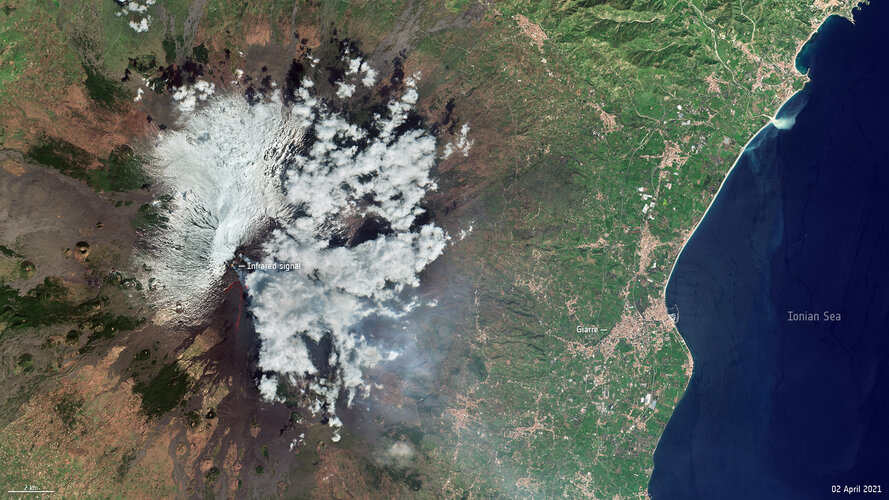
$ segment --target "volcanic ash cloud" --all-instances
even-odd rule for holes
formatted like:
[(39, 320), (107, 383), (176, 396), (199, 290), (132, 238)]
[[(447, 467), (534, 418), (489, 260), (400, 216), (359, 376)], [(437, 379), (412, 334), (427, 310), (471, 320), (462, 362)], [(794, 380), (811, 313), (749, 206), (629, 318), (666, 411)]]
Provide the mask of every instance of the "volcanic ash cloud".
[[(327, 109), (312, 93), (312, 83), (306, 79), (298, 91), (296, 102), (285, 105), (278, 95), (251, 106), (239, 95), (214, 95), (195, 111), (182, 116), (175, 129), (161, 133), (155, 144), (156, 173), (172, 197), (168, 224), (156, 237), (150, 259), (164, 304), (182, 304), (185, 316), (199, 321), (219, 292), (227, 265), (245, 245), (259, 249), (247, 259), (257, 269), (242, 275), (261, 345), (259, 365), (266, 374), (258, 385), (266, 398), (275, 398), (279, 376), (298, 383), (313, 374), (309, 387), (315, 410), (332, 409), (338, 400), (351, 403), (355, 396), (369, 391), (361, 370), (398, 355), (391, 347), (372, 345), (358, 328), (363, 320), (376, 317), (400, 317), (416, 303), (410, 291), (419, 284), (418, 274), (444, 251), (448, 236), (433, 224), (417, 224), (417, 219), (424, 211), (420, 204), (427, 191), (437, 188), (429, 172), (435, 161), (435, 139), (424, 130), (407, 127), (407, 118), (418, 96), (410, 79), (403, 94), (389, 103), (386, 111), (360, 126)], [(333, 347), (323, 368), (310, 355), (309, 343), (327, 342)], [(281, 271), (286, 264), (295, 270)]]

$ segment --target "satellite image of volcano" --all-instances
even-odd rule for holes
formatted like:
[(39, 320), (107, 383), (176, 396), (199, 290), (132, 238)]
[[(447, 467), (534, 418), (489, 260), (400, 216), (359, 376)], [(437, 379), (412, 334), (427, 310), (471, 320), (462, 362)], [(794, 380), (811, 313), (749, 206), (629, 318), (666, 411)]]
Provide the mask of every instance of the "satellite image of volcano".
[[(835, 126), (825, 137), (883, 137), (876, 124), (839, 120), (815, 104), (866, 93), (861, 84), (850, 91), (827, 76), (848, 73), (884, 82), (874, 69), (885, 45), (865, 31), (889, 20), (878, 7), (847, 1), (607, 0), (0, 0), (0, 494), (5, 498), (598, 498), (831, 498), (846, 487), (880, 487), (889, 456), (873, 447), (887, 436), (877, 425), (889, 412), (876, 398), (887, 385), (888, 340), (854, 335), (889, 325), (885, 304), (859, 323), (851, 300), (815, 301), (824, 280), (793, 289), (777, 261), (837, 263), (833, 291), (860, 283), (867, 303), (882, 304), (882, 271), (867, 265), (877, 259), (881, 220), (853, 226), (837, 254), (810, 260), (818, 237), (810, 220), (860, 219), (883, 203), (850, 188), (852, 202), (816, 211), (815, 180), (850, 187), (831, 158), (859, 157), (856, 178), (882, 193), (886, 155), (824, 139), (795, 168), (789, 164), (791, 137), (816, 137), (814, 122)], [(859, 394), (845, 402), (860, 426), (836, 431), (857, 443), (844, 451), (824, 444), (825, 462), (785, 430), (806, 428), (774, 400), (793, 394), (810, 409), (801, 420), (832, 414), (813, 391), (838, 386), (844, 374), (788, 361), (793, 335), (834, 344), (821, 353), (857, 352)], [(869, 63), (832, 63), (866, 46), (877, 47)], [(757, 436), (790, 436), (765, 452)], [(883, 97), (860, 108), (887, 109)]]

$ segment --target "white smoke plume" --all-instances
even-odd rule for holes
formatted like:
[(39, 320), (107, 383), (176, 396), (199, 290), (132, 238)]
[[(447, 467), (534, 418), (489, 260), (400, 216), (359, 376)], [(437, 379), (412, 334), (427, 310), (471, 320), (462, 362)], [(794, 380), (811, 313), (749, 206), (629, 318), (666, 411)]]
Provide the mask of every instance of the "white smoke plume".
[[(193, 112), (183, 114), (175, 128), (161, 133), (154, 146), (156, 175), (172, 196), (166, 227), (157, 234), (149, 260), (159, 286), (158, 297), (168, 309), (176, 303), (186, 318), (199, 319), (223, 285), (221, 279), (240, 246), (259, 248), (259, 256), (244, 257), (250, 270), (242, 273), (261, 346), (258, 365), (266, 374), (258, 383), (262, 395), (275, 400), (280, 376), (299, 382), (312, 375), (309, 387), (315, 411), (332, 410), (338, 400), (350, 404), (356, 395), (366, 395), (370, 387), (364, 380), (363, 369), (398, 356), (392, 346), (372, 345), (360, 330), (362, 320), (377, 317), (400, 317), (419, 302), (409, 298), (408, 290), (419, 285), (418, 274), (444, 251), (448, 236), (434, 224), (416, 225), (416, 218), (424, 212), (419, 203), (436, 185), (429, 173), (435, 161), (435, 139), (425, 131), (404, 126), (417, 97), (413, 79), (407, 79), (405, 93), (389, 103), (386, 116), (374, 116), (370, 125), (360, 126), (331, 111), (312, 93), (313, 83), (306, 78), (296, 93), (295, 103), (285, 104), (278, 94), (251, 106), (240, 95), (219, 93), (210, 96)], [(327, 363), (334, 373), (319, 373), (306, 341), (329, 342), (332, 347)], [(338, 235), (353, 235), (367, 220), (384, 229), (362, 241), (333, 242)]]
[(392, 466), (396, 468), (403, 469), (409, 467), (413, 462), (416, 455), (416, 452), (411, 444), (405, 441), (396, 441), (387, 447), (385, 451), (378, 460), (384, 465)]

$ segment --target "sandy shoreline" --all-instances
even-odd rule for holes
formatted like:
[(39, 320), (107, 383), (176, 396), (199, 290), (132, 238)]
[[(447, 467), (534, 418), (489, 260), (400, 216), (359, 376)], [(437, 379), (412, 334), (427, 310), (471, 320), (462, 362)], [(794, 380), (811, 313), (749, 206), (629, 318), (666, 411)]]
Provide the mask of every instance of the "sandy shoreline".
[[(718, 198), (727, 181), (752, 142), (768, 127), (775, 124), (781, 109), (802, 91), (802, 88), (789, 96), (779, 105), (771, 118), (749, 138), (726, 173), (720, 185), (708, 206), (689, 233), (674, 260), (662, 289), (661, 297), (669, 311), (670, 304), (666, 304), (666, 293), (677, 264), (686, 248)], [(688, 372), (690, 375), (686, 382), (686, 386), (683, 390), (683, 397), (694, 372), (695, 360), (684, 338), (678, 328), (678, 323), (674, 323), (674, 329), (679, 335), (685, 346), (687, 355), (691, 365)], [(794, 56), (794, 68), (796, 68), (795, 61), (803, 47), (821, 28), (828, 19), (835, 14), (829, 14), (810, 33), (799, 46)], [(853, 6), (843, 17), (854, 23), (853, 11), (858, 7)], [(808, 72), (804, 76), (808, 76)]]
[[(768, 127), (775, 124), (779, 112), (790, 101), (802, 91), (802, 89), (792, 94), (780, 104), (774, 114), (767, 123), (757, 130), (744, 145), (733, 164), (726, 173), (717, 191), (711, 200), (708, 206), (689, 234), (679, 251), (674, 261), (662, 291), (662, 299), (666, 299), (666, 290), (676, 266), (690, 240), (691, 240), (701, 223), (706, 217), (722, 190), (726, 182), (737, 165), (739, 161), (753, 140)], [(826, 21), (834, 14), (830, 14), (809, 35), (801, 45), (794, 57), (794, 61), (798, 56), (800, 51), (807, 41), (811, 39), (821, 28)], [(852, 11), (850, 11), (848, 16), (843, 16), (854, 23), (852, 16)]]

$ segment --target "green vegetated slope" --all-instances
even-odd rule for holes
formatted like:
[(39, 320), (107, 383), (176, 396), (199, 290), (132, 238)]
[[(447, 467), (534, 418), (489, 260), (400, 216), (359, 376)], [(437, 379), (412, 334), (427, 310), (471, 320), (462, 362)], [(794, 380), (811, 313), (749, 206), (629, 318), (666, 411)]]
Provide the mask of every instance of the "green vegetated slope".
[[(19, 285), (34, 272), (34, 263), (0, 254), (0, 268), (5, 270), (0, 276), (0, 348), (4, 353), (0, 378), (6, 382), (0, 393), (0, 424), (8, 423), (7, 417), (13, 416), (22, 402), (21, 398), (35, 389), (35, 384), (46, 376), (57, 374), (64, 360), (76, 352), (82, 354), (92, 351), (99, 341), (115, 337), (119, 332), (132, 330), (141, 325), (146, 319), (117, 313), (107, 293), (115, 294), (115, 285), (110, 285), (104, 290), (105, 294), (83, 296), (82, 286), (73, 291), (62, 279), (48, 277), (25, 292), (17, 290), (10, 283)], [(63, 337), (64, 330), (70, 330)]]
[[(80, 393), (72, 391), (54, 403), (54, 413), (39, 413), (47, 421), (33, 422), (25, 416), (30, 412), (33, 419), (34, 404), (41, 404), (64, 385), (89, 387), (90, 380), (70, 380), (72, 362), (88, 356), (101, 358), (119, 334), (140, 327), (146, 319), (127, 307), (121, 296), (132, 287), (134, 280), (125, 280), (119, 273), (103, 274), (102, 279), (106, 284), (97, 291), (80, 284), (52, 276), (36, 283), (30, 281), (37, 270), (35, 264), (14, 250), (0, 245), (0, 379), (0, 481), (6, 488), (25, 488), (37, 485), (42, 489), (64, 485), (73, 478), (81, 479), (89, 474), (83, 470), (83, 461), (65, 452), (66, 446), (80, 446), (74, 443), (94, 442), (103, 425), (107, 425), (107, 413), (90, 411), (95, 401), (85, 401)], [(47, 435), (65, 435), (65, 443), (56, 440), (45, 441)], [(166, 398), (174, 397), (172, 389), (164, 387)]]
[[(145, 180), (140, 161), (125, 142), (134, 131), (114, 130), (121, 122), (119, 116), (129, 111), (131, 93), (120, 80), (128, 63), (119, 51), (128, 50), (138, 51), (157, 45), (147, 33), (140, 37), (128, 25), (114, 1), (60, 4), (52, 1), (27, 1), (5, 0), (0, 7), (0, 39), (6, 46), (0, 54), (0, 147), (15, 149), (27, 154), (30, 161), (55, 168), (67, 175), (80, 179), (100, 191), (124, 191), (140, 187)], [(99, 154), (83, 148), (103, 150)]]
[[(471, 235), (450, 248), (444, 258), (470, 291), (466, 314), (427, 327), (428, 338), (447, 338), (436, 381), (443, 406), (417, 406), (421, 432), (404, 431), (424, 457), (415, 470), (402, 474), (419, 495), (595, 498), (638, 497), (645, 490), (658, 437), (684, 389), (691, 368), (686, 348), (667, 318), (661, 295), (670, 266), (685, 238), (710, 201), (741, 146), (805, 80), (793, 71), (794, 52), (828, 12), (799, 1), (744, 2), (658, 1), (491, 1), (478, 19), (454, 29), (435, 30), (440, 21), (429, 13), (458, 15), (476, 7), (475, 2), (449, 1), (428, 4), (426, 12), (408, 21), (422, 24), (415, 51), (406, 59), (407, 70), (422, 69), (421, 104), (423, 112), (440, 113), (453, 97), (460, 122), (469, 122), (474, 145), (469, 158), (454, 162), (442, 176), (470, 186), (486, 186), (460, 223)], [(298, 26), (331, 22), (371, 50), (413, 2), (298, 2), (296, 12), (291, 2), (209, 2), (192, 18), (191, 1), (158, 1), (175, 21), (166, 31), (160, 21), (147, 33), (134, 33), (111, 0), (96, 3), (0, 2), (0, 33), (8, 47), (0, 56), (0, 104), (7, 116), (53, 115), (41, 104), (51, 85), (59, 88), (81, 82), (97, 105), (113, 113), (118, 88), (107, 83), (131, 65), (130, 58), (151, 55), (159, 62), (188, 55), (196, 43), (212, 37), (216, 51), (241, 47), (250, 24), (262, 19), (293, 18)], [(24, 153), (104, 191), (131, 189), (143, 181), (128, 150), (118, 150), (90, 171), (78, 147), (50, 133)], [(15, 321), (36, 300), (51, 300), (73, 325), (71, 341), (43, 352), (96, 345), (106, 326), (87, 322), (96, 316), (48, 296), (30, 296), (5, 288), (3, 322)], [(42, 373), (51, 357), (32, 346), (4, 360), (8, 374)], [(133, 388), (143, 396), (144, 412), (157, 415), (173, 406), (147, 381)], [(174, 368), (164, 368), (153, 380), (183, 391), (189, 380)], [(82, 402), (62, 399), (56, 409), (62, 422), (75, 422)], [(21, 122), (4, 121), (0, 141), (22, 142)], [(8, 254), (10, 265), (0, 270), (11, 280), (23, 272), (18, 258)], [(23, 57), (30, 53), (50, 54), (33, 69)], [(285, 24), (270, 23), (272, 41), (282, 37)], [(44, 23), (49, 37), (33, 37), (33, 23)], [(112, 169), (123, 177), (103, 175)]]
[[(687, 382), (691, 367), (687, 351), (666, 314), (661, 295), (673, 260), (745, 142), (805, 80), (793, 71), (794, 52), (828, 13), (803, 2), (569, 1), (494, 2), (489, 28), (435, 37), (420, 44), (421, 55), (451, 67), (447, 85), (473, 91), (479, 111), (462, 110), (473, 124), (501, 131), (508, 144), (475, 144), (488, 149), (488, 162), (510, 166), (487, 192), (472, 237), (462, 244), (472, 256), (462, 268), (472, 278), (476, 313), (460, 324), (469, 337), (456, 340), (451, 360), (455, 393), (443, 418), (452, 432), (433, 453), (441, 470), (457, 463), (458, 473), (443, 476), (438, 486), (461, 495), (471, 490), (492, 495), (548, 497), (637, 497), (645, 492), (656, 443)], [(485, 370), (472, 370), (476, 358), (483, 359)]]

